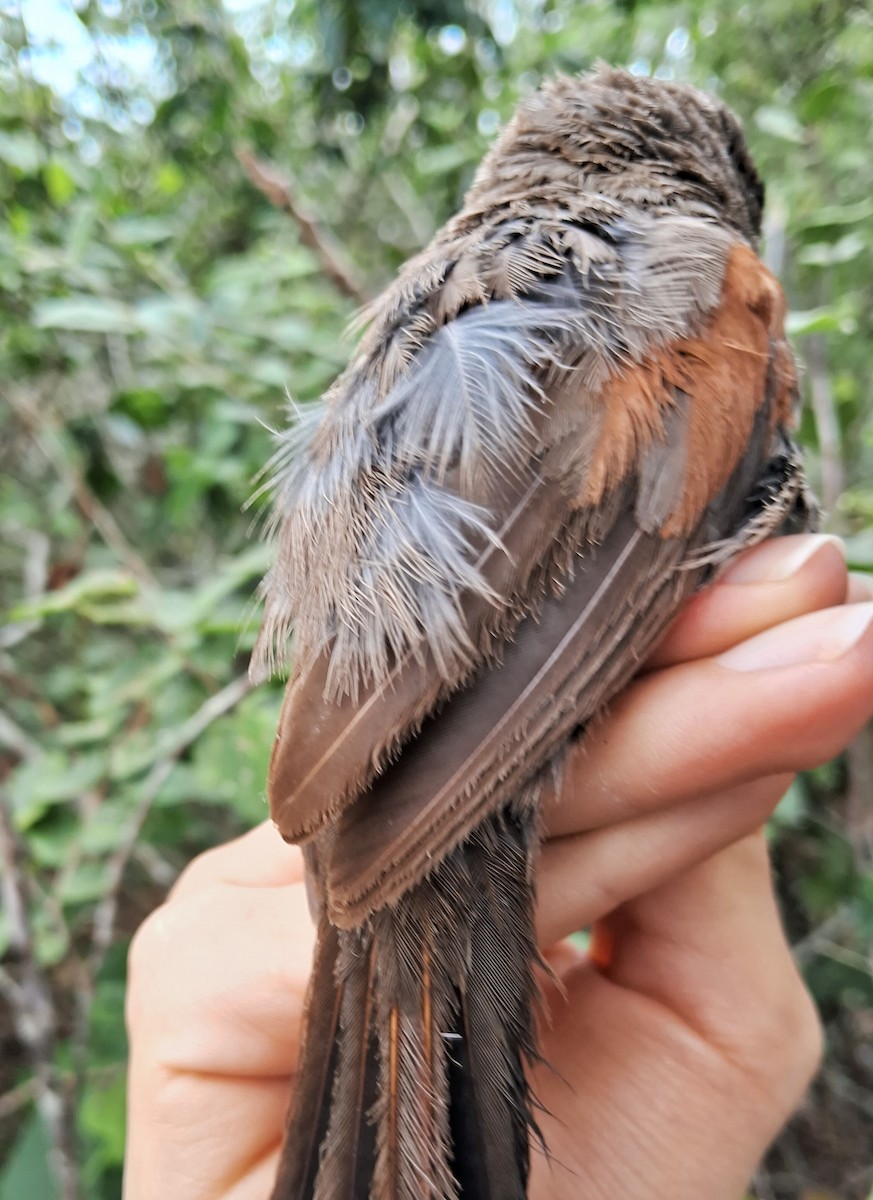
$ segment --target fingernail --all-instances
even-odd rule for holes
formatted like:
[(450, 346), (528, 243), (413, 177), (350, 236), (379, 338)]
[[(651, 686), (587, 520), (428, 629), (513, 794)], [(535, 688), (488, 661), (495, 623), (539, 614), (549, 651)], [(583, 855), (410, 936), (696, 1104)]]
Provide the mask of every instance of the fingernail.
[(848, 653), (863, 637), (873, 622), (873, 602), (842, 607), (808, 615), (769, 630), (731, 648), (716, 659), (719, 664), (740, 671), (753, 671), (787, 667), (805, 663), (833, 661)]
[(841, 539), (832, 535), (804, 535), (799, 537), (773, 539), (740, 556), (722, 575), (720, 582), (732, 584), (754, 584), (783, 581), (798, 573), (809, 561), (829, 546), (834, 546), (845, 561), (846, 555), (845, 543)]

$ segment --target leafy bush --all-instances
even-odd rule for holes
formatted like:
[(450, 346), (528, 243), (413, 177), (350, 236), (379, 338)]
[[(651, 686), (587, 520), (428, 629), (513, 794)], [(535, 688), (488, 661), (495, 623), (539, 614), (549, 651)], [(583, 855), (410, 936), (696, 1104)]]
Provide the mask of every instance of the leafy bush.
[[(740, 7), (727, 0), (589, 0), (389, 1), (235, 0), (220, 6), (166, 0), (34, 1), (0, 6), (0, 230), (2, 461), (0, 484), (0, 680), (5, 698), (0, 723), (4, 912), (0, 919), (1, 987), (10, 1003), (1, 1015), (0, 1200), (120, 1195), (125, 1047), (121, 1013), (126, 939), (192, 855), (265, 817), (263, 782), (279, 701), (278, 685), (250, 691), (244, 673), (258, 618), (251, 599), (267, 558), (256, 532), (264, 501), (254, 482), (270, 454), (270, 426), (283, 422), (286, 390), (303, 403), (320, 393), (350, 352), (341, 332), (364, 290), (373, 293), (455, 208), (485, 147), (517, 99), (551, 69), (581, 70), (599, 57), (719, 90), (744, 117), (770, 192), (765, 255), (787, 284), (797, 348), (806, 361), (804, 429), (834, 526), (849, 535), (855, 566), (873, 565), (871, 395), (873, 316), (873, 19), (862, 0), (768, 0)], [(791, 929), (834, 1046), (811, 1108), (775, 1151), (760, 1196), (798, 1197), (813, 1182), (844, 1197), (865, 1195), (871, 1167), (863, 1133), (873, 1066), (857, 1049), (873, 1025), (870, 741), (861, 738), (844, 761), (795, 785), (772, 827)], [(297, 220), (254, 187), (247, 150), (280, 166)], [(77, 1169), (60, 1190), (49, 1174), (51, 1144)], [(20, 1017), (22, 987), (37, 1018), (25, 1029)], [(319, 214), (314, 246), (305, 213)], [(45, 1100), (61, 1097), (60, 1117)]]

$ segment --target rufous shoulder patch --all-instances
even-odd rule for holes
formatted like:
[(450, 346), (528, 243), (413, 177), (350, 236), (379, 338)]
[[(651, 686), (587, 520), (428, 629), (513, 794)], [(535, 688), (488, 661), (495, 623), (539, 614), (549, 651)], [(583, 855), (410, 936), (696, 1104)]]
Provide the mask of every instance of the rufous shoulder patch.
[(682, 534), (694, 526), (703, 508), (726, 483), (747, 446), (758, 409), (770, 398), (772, 424), (790, 421), (796, 385), (792, 356), (784, 340), (785, 297), (779, 284), (750, 247), (738, 243), (727, 259), (720, 303), (695, 335), (678, 339), (607, 381), (598, 398), (601, 414), (600, 431), (579, 504), (593, 507), (628, 474), (647, 446), (664, 435), (666, 415), (674, 405), (677, 390), (689, 396), (684, 478), (678, 504), (660, 531), (667, 537)]

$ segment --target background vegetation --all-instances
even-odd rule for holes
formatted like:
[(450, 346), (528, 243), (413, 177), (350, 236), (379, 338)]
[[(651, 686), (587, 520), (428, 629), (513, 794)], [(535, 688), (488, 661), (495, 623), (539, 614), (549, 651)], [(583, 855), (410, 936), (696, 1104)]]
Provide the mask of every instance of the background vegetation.
[[(742, 114), (770, 191), (765, 254), (789, 291), (796, 348), (805, 362), (803, 431), (834, 528), (848, 534), (855, 565), (873, 565), (873, 270), (873, 17), (865, 0), (575, 0), (193, 0), (1, 0), (0, 5), (0, 610), (0, 830), (4, 899), (0, 940), (0, 1200), (112, 1200), (120, 1195), (125, 1057), (122, 1011), (126, 941), (192, 854), (264, 818), (263, 779), (279, 701), (278, 686), (249, 691), (244, 672), (257, 621), (250, 598), (267, 558), (252, 529), (263, 502), (245, 508), (289, 391), (302, 402), (316, 396), (349, 355), (341, 332), (360, 295), (377, 290), (458, 204), (476, 162), (517, 99), (551, 69), (578, 70), (602, 59), (718, 90)], [(780, 1142), (755, 1186), (759, 1198), (866, 1198), (871, 1185), (873, 1102), (873, 817), (873, 752), (863, 737), (843, 760), (799, 782), (782, 805), (771, 831), (789, 927), (828, 1028), (829, 1058), (809, 1105)], [(261, 171), (245, 149), (278, 169), (287, 187)]]

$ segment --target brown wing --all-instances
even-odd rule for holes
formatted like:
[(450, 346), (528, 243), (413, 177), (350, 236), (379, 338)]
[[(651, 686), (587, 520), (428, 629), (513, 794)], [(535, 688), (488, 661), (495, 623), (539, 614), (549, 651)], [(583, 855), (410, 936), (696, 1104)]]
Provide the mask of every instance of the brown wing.
[[(444, 696), (448, 685), (429, 650), (419, 654), (409, 651), (395, 662), (386, 678), (370, 682), (354, 697), (347, 695), (333, 703), (325, 701), (330, 652), (323, 654), (312, 668), (293, 677), (288, 688), (271, 761), (268, 785), (273, 817), (287, 840), (300, 840), (316, 832), (365, 787)], [(509, 596), (523, 592), (543, 558), (543, 547), (560, 539), (568, 509), (567, 498), (556, 482), (537, 475), (528, 480), (507, 481), (500, 491), (502, 520), (497, 527), (495, 540), (480, 547), (475, 564), (497, 596)], [(465, 597), (466, 615), (471, 640), (476, 642), (477, 658), (495, 636), (501, 612), (482, 594)], [(455, 682), (464, 683), (463, 672)]]
[[(463, 602), (473, 655), (467, 667), (447, 683), (429, 651), (400, 654), (385, 678), (372, 682), (353, 700), (324, 700), (328, 657), (291, 682), (272, 762), (269, 786), (273, 816), (288, 839), (311, 835), (345, 811), (329, 856), (329, 892), (333, 918), (345, 924), (383, 901), (409, 885), (511, 791), (543, 765), (578, 722), (586, 719), (617, 689), (698, 577), (676, 568), (708, 539), (728, 537), (741, 522), (744, 496), (718, 500), (741, 460), (762, 470), (774, 426), (789, 410), (794, 381), (782, 337), (779, 287), (749, 248), (736, 244), (724, 266), (721, 301), (695, 333), (653, 349), (592, 392), (590, 369), (550, 372), (547, 403), (532, 441), (537, 453), (525, 476), (514, 472), (490, 492), (497, 537), (480, 543), (478, 567), (489, 587)], [(369, 792), (365, 790), (390, 757), (449, 695), (466, 684)], [(550, 576), (565, 573), (568, 544), (579, 552), (560, 597), (551, 597)]]

